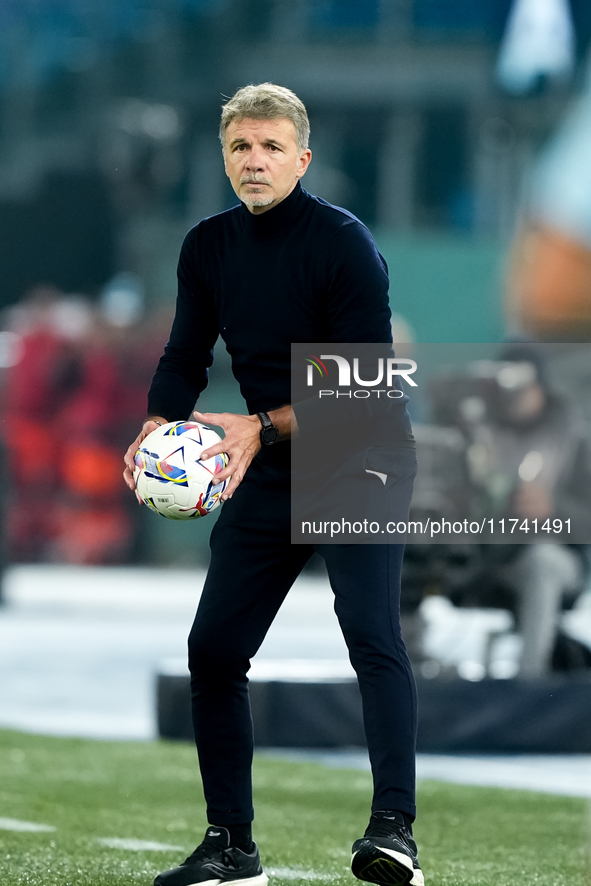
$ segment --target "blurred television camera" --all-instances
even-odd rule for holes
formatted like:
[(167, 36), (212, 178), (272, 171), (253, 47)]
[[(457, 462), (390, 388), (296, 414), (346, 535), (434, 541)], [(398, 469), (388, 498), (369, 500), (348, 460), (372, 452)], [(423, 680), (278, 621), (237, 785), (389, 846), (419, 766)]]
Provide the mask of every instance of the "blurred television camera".
[[(516, 344), (505, 347), (499, 360), (476, 361), (463, 368), (443, 371), (432, 379), (429, 392), (434, 426), (418, 428), (417, 445), (419, 472), (416, 495), (411, 508), (411, 521), (425, 515), (425, 502), (438, 503), (440, 518), (474, 520), (486, 530), (471, 537), (440, 537), (442, 544), (409, 544), (403, 597), (416, 606), (421, 594), (439, 592), (449, 597), (457, 605), (504, 608), (512, 610), (523, 641), (520, 675), (536, 677), (550, 669), (559, 639), (557, 628), (561, 609), (572, 606), (582, 591), (589, 573), (587, 543), (591, 538), (591, 466), (586, 426), (570, 401), (551, 387), (544, 352), (533, 344)], [(463, 480), (458, 466), (450, 470), (450, 432), (455, 433), (454, 456), (464, 461)], [(449, 468), (442, 472), (441, 465), (447, 461)], [(542, 529), (550, 525), (551, 534)]]

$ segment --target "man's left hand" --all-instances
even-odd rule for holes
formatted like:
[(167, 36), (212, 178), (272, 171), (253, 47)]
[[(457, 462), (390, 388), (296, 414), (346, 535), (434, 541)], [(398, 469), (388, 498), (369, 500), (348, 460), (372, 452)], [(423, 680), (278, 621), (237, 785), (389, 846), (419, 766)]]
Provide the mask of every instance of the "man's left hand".
[(230, 481), (222, 496), (222, 501), (231, 498), (234, 492), (242, 480), (249, 465), (261, 447), (260, 433), (261, 425), (258, 416), (224, 413), (220, 414), (210, 413), (201, 413), (195, 410), (194, 415), (198, 421), (208, 425), (215, 425), (223, 428), (226, 437), (218, 444), (208, 447), (200, 459), (205, 460), (219, 453), (226, 453), (229, 458), (229, 464), (215, 476), (214, 483), (219, 483), (231, 477)]

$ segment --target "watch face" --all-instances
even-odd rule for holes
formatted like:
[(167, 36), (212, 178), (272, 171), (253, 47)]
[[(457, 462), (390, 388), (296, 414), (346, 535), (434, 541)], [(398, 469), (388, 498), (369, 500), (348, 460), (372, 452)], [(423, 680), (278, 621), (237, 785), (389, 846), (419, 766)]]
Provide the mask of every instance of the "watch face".
[(271, 445), (275, 443), (279, 438), (279, 433), (276, 427), (272, 426), (265, 428), (261, 430), (261, 438), (262, 442), (266, 445)]

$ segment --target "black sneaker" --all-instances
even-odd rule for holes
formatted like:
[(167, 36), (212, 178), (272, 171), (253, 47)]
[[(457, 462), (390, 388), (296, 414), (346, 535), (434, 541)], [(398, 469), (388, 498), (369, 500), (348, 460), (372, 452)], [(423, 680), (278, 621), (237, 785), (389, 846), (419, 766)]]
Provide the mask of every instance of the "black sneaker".
[(370, 822), (364, 836), (353, 844), (352, 872), (358, 879), (386, 886), (424, 886), (424, 879), (418, 863), (417, 846), (404, 822), (403, 818), (399, 812), (386, 810), (376, 812), (371, 815)]
[(230, 846), (230, 836), (227, 828), (210, 826), (207, 830), (203, 841), (189, 857), (178, 867), (159, 874), (154, 881), (154, 886), (218, 886), (223, 883), (227, 886), (267, 886), (268, 880), (262, 869), (258, 849), (254, 842), (250, 854)]

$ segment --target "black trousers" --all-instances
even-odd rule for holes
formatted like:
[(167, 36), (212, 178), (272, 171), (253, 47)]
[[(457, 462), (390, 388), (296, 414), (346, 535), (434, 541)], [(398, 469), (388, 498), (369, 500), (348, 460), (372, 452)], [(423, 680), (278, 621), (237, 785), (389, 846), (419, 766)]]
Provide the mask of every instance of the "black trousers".
[(335, 609), (359, 683), (362, 698), (364, 722), (374, 782), (373, 809), (396, 809), (415, 819), (416, 688), (400, 630), (399, 607), (403, 544), (290, 544), (290, 472), (259, 458), (254, 460), (231, 500), (225, 503), (211, 537), (211, 563), (189, 640), (193, 722), (209, 822), (215, 825), (246, 823), (253, 819), (251, 772), (253, 741), (247, 674), (252, 656), (257, 652), (286, 594), (315, 550), (324, 558), (335, 599)]

